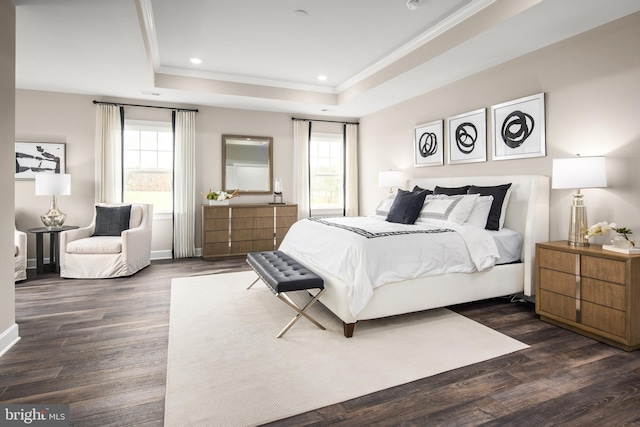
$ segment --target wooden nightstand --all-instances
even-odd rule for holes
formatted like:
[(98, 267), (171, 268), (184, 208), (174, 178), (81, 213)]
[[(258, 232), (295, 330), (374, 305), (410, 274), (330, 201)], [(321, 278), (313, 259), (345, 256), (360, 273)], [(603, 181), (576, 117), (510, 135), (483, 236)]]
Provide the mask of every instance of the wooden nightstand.
[(542, 243), (536, 245), (536, 312), (543, 320), (628, 351), (640, 348), (640, 255), (629, 255), (603, 250), (600, 245), (592, 245), (585, 247), (571, 247), (565, 241)]

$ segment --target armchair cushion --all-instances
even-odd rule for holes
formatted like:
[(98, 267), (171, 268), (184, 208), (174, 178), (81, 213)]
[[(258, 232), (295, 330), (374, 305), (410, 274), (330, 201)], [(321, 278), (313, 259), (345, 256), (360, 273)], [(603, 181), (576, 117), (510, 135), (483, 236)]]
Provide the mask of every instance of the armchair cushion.
[(131, 214), (131, 205), (124, 205), (115, 207), (95, 206), (96, 212), (95, 227), (93, 236), (120, 236), (123, 231), (129, 229)]
[(120, 236), (93, 236), (93, 237), (76, 240), (68, 243), (66, 247), (66, 252), (73, 254), (118, 254), (122, 252), (122, 240)]

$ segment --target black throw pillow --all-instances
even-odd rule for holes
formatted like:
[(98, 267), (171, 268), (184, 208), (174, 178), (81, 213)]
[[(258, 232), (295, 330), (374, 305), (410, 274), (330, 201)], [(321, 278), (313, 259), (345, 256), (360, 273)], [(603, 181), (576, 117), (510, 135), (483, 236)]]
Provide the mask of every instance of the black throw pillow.
[(429, 195), (433, 194), (433, 192), (432, 190), (424, 189), (416, 185), (414, 187), (412, 191), (415, 192), (422, 191), (426, 191), (427, 193), (425, 194)]
[(120, 236), (123, 231), (129, 229), (130, 216), (131, 210), (131, 205), (125, 205), (116, 207), (96, 206), (96, 222), (93, 236)]
[(479, 194), (482, 196), (487, 196), (491, 195), (494, 199), (492, 203), (485, 228), (489, 230), (499, 230), (500, 214), (501, 216), (502, 207), (506, 194), (512, 184), (507, 184), (495, 186), (470, 186), (467, 194)]
[(414, 224), (423, 206), (425, 198), (427, 195), (427, 190), (412, 192), (398, 189), (397, 194), (388, 214), (385, 221), (406, 224)]
[(457, 187), (442, 187), (436, 186), (433, 192), (434, 195), (447, 195), (451, 196), (458, 195), (462, 195), (467, 194), (468, 190), (470, 186), (466, 185), (467, 186)]

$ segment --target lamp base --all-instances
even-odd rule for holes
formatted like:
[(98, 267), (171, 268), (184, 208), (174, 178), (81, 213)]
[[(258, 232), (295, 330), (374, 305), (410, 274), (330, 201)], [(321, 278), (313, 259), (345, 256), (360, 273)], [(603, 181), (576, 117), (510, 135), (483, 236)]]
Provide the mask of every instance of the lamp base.
[(43, 223), (48, 229), (56, 229), (62, 227), (67, 215), (59, 210), (57, 206), (57, 200), (55, 195), (52, 195), (51, 200), (50, 208), (48, 212), (40, 216)]
[(586, 236), (588, 228), (587, 215), (586, 208), (583, 203), (582, 194), (578, 193), (573, 195), (573, 202), (571, 209), (569, 225), (568, 244), (571, 246), (589, 246), (588, 238)]

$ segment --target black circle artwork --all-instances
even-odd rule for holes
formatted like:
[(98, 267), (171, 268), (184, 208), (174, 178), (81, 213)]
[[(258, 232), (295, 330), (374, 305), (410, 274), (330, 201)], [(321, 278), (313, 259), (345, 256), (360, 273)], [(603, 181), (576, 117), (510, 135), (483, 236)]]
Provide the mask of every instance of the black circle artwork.
[(528, 114), (518, 110), (512, 112), (504, 119), (501, 130), (501, 136), (506, 145), (511, 148), (516, 148), (522, 145), (531, 134), (535, 125), (533, 117)]
[(457, 146), (460, 152), (466, 154), (470, 154), (474, 150), (476, 141), (478, 136), (477, 130), (474, 124), (469, 122), (464, 122), (457, 126), (455, 134), (455, 138)]
[(426, 158), (433, 155), (437, 152), (438, 143), (436, 134), (432, 132), (425, 132), (420, 136), (418, 144), (418, 149), (421, 157)]

